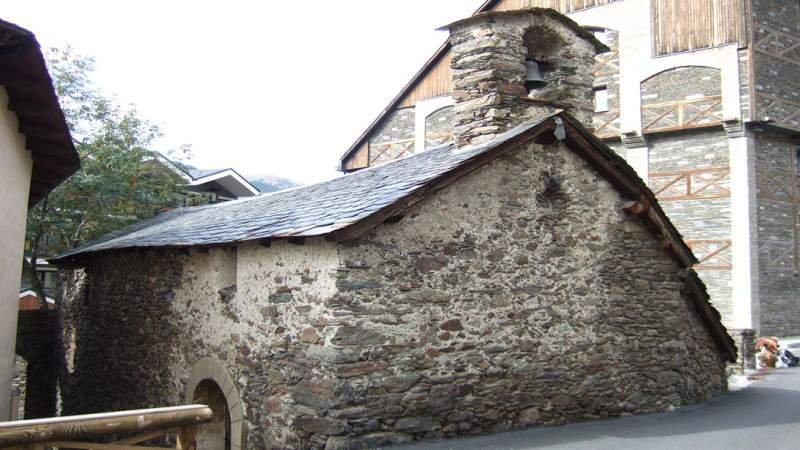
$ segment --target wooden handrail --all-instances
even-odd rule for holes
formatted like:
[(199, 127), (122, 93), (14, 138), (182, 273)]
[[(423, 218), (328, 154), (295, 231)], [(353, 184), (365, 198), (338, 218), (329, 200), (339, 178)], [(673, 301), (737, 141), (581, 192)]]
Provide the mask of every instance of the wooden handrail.
[(708, 96), (689, 99), (678, 100), (659, 103), (642, 104), (642, 109), (648, 110), (649, 109), (655, 109), (674, 106), (689, 104), (699, 103), (721, 101), (723, 96), (718, 95), (716, 96)]
[(182, 406), (124, 411), (29, 420), (0, 423), (0, 448), (25, 444), (58, 441), (71, 441), (111, 434), (158, 431), (197, 425), (211, 421), (213, 411), (205, 405), (187, 405)]
[[(722, 124), (722, 117), (720, 108), (722, 104), (722, 96), (710, 96), (698, 98), (642, 105), (643, 133), (658, 132), (715, 126)], [(646, 117), (649, 112), (651, 117)]]

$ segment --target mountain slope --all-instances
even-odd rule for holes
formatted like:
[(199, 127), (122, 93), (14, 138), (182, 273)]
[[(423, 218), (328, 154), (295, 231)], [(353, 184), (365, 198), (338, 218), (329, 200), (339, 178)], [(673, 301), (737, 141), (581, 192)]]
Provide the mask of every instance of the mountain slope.
[(300, 184), (286, 178), (272, 175), (250, 175), (245, 177), (263, 193), (273, 192), (301, 185)]

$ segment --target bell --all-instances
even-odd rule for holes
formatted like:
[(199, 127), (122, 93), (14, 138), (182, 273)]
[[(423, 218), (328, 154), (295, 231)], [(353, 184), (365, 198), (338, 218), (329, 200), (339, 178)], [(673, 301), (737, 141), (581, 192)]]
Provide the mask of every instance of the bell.
[(542, 88), (542, 87), (546, 86), (547, 83), (542, 77), (539, 70), (539, 66), (537, 62), (529, 59), (525, 61), (526, 67), (526, 77), (524, 85), (529, 91)]

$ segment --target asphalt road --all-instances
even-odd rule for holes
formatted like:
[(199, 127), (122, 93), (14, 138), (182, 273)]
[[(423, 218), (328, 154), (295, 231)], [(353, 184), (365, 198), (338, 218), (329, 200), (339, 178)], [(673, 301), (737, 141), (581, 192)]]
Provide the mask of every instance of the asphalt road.
[(800, 368), (772, 370), (768, 375), (742, 390), (726, 393), (702, 404), (694, 405), (672, 412), (661, 413), (553, 427), (538, 428), (499, 434), (416, 444), (390, 448), (414, 450), (427, 449), (435, 450), (464, 449), (605, 449), (614, 450), (627, 449), (646, 450), (677, 449), (681, 450), (706, 449), (753, 449), (762, 450), (785, 449), (800, 449)]

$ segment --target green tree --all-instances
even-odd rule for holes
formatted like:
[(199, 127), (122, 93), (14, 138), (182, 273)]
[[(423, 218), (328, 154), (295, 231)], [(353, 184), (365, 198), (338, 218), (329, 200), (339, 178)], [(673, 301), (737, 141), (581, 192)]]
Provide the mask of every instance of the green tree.
[[(159, 128), (141, 117), (133, 106), (122, 107), (113, 99), (102, 94), (91, 81), (94, 60), (81, 56), (68, 49), (50, 49), (47, 55), (49, 70), (82, 163), (80, 170), (54, 190), (29, 212), (27, 233), (28, 251), (31, 262), (42, 256), (51, 256), (180, 204), (181, 200), (181, 178), (162, 163), (158, 153), (152, 150), (153, 142), (162, 134)], [(36, 276), (35, 265), (25, 261), (25, 271), (43, 306), (45, 302), (42, 286)], [(171, 154), (172, 158), (188, 157), (189, 147), (181, 147), (179, 155)]]

